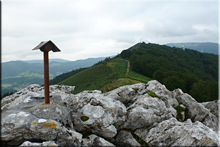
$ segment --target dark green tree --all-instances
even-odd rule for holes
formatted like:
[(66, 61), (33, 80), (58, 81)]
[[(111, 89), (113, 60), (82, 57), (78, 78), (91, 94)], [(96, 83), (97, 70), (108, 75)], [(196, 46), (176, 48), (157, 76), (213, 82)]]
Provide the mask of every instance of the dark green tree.
[(160, 70), (156, 70), (158, 71), (155, 71), (153, 75), (153, 79), (155, 79), (160, 82), (163, 83), (164, 80), (166, 76), (165, 73)]

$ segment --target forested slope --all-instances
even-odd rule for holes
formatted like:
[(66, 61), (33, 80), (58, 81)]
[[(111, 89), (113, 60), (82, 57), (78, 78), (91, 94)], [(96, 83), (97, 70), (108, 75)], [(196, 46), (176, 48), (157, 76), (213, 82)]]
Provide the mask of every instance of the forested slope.
[(146, 76), (157, 80), (162, 83), (166, 85), (169, 90), (172, 90), (176, 88), (179, 88), (193, 96), (198, 102), (207, 101), (218, 99), (218, 55), (216, 55), (205, 53), (201, 53), (197, 51), (189, 49), (182, 50), (181, 48), (171, 47), (164, 45), (153, 44), (149, 43), (148, 44), (144, 43), (139, 43), (132, 47), (128, 49), (121, 52), (121, 57), (130, 61), (133, 70)]

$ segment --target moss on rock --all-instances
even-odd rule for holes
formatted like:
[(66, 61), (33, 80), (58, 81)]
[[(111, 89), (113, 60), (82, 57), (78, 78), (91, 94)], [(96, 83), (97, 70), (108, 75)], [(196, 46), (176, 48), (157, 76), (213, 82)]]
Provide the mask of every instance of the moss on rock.
[(158, 97), (154, 92), (150, 91), (149, 90), (148, 95), (149, 95), (153, 97)]
[(87, 116), (82, 116), (81, 119), (82, 121), (86, 121), (90, 118)]

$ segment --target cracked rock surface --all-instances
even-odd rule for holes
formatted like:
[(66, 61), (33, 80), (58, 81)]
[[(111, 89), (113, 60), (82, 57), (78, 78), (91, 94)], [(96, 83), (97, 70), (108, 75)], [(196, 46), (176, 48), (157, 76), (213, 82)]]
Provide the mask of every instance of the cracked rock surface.
[[(2, 118), (1, 125), (1, 139), (2, 145), (9, 146), (147, 146), (212, 146), (220, 146), (219, 140), (218, 127), (219, 101), (199, 103), (192, 97), (180, 89), (170, 91), (163, 85), (154, 79), (146, 84), (142, 83), (131, 85), (122, 86), (110, 92), (104, 93), (98, 90), (88, 91), (84, 91), (75, 95), (71, 94), (74, 90), (76, 86), (54, 85), (50, 85), (50, 104), (46, 106), (44, 96), (44, 88), (36, 84), (31, 85), (9, 96), (5, 97), (1, 100), (1, 114)], [(178, 107), (185, 108), (179, 111)]]

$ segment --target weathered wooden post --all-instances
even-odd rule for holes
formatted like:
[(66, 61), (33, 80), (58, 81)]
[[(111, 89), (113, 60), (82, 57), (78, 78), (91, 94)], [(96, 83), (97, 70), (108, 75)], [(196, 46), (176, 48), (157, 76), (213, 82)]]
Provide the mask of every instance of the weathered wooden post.
[(48, 41), (43, 41), (32, 50), (35, 50), (40, 49), (43, 53), (44, 51), (44, 85), (45, 89), (44, 87), (45, 91), (45, 104), (50, 104), (49, 93), (49, 64), (48, 59), (49, 61), (48, 56), (49, 56), (48, 52), (52, 50), (54, 52), (60, 52), (60, 51), (56, 45), (51, 41), (50, 40)]

